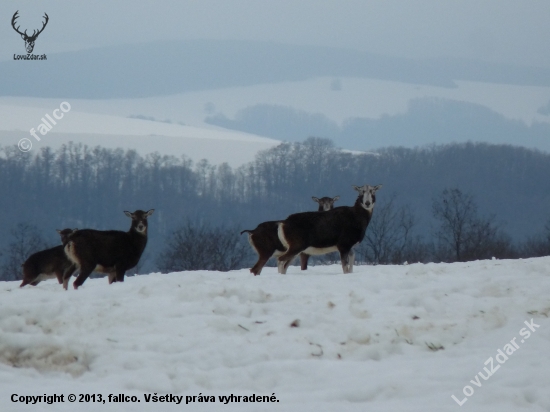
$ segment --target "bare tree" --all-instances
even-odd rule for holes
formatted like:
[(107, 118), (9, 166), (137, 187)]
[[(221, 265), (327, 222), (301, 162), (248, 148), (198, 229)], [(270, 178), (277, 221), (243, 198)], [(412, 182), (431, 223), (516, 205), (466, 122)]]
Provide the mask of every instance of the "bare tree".
[(550, 219), (546, 224), (543, 231), (533, 236), (528, 238), (522, 246), (519, 254), (523, 257), (539, 257), (546, 256), (550, 255)]
[(395, 197), (393, 197), (383, 205), (377, 207), (373, 214), (373, 218), (367, 230), (365, 238), (361, 244), (355, 249), (360, 261), (378, 264), (402, 263), (410, 257), (413, 260), (419, 259), (423, 260), (419, 253), (418, 245), (422, 242), (419, 237), (413, 238), (413, 230), (416, 223), (416, 219), (410, 208), (406, 206), (397, 207), (395, 204)]
[(3, 263), (0, 269), (0, 280), (7, 281), (22, 280), (22, 271), (21, 266), (30, 255), (41, 250), (46, 249), (48, 245), (38, 228), (33, 225), (25, 223), (20, 223), (10, 231), (13, 240), (10, 242), (4, 255)]
[(477, 218), (473, 223), (468, 234), (466, 243), (462, 256), (463, 260), (468, 261), (482, 259), (488, 259), (492, 257), (501, 258), (512, 258), (516, 257), (516, 253), (512, 246), (509, 236), (502, 232), (501, 228), (496, 224), (494, 216), (486, 218)]
[(444, 254), (450, 249), (454, 256), (454, 260), (461, 261), (463, 251), (468, 240), (467, 238), (472, 225), (477, 215), (477, 206), (473, 200), (472, 195), (464, 194), (460, 190), (456, 189), (445, 189), (442, 193), (439, 199), (434, 200), (432, 208), (434, 217), (440, 221), (440, 227), (436, 234), (440, 249)]
[(202, 224), (197, 224), (187, 221), (183, 226), (173, 232), (167, 242), (164, 250), (157, 259), (157, 263), (161, 271), (165, 272), (191, 270), (209, 270), (228, 271), (242, 268), (247, 266), (251, 258), (250, 247), (247, 242), (240, 237), (238, 229), (218, 227), (212, 227)]
[(513, 257), (514, 253), (510, 239), (497, 224), (494, 217), (480, 218), (477, 211), (477, 207), (472, 195), (463, 193), (458, 188), (444, 190), (439, 198), (433, 201), (433, 216), (441, 223), (436, 233), (436, 239), (438, 243), (437, 253), (439, 260), (454, 261), (464, 261), (494, 257)]

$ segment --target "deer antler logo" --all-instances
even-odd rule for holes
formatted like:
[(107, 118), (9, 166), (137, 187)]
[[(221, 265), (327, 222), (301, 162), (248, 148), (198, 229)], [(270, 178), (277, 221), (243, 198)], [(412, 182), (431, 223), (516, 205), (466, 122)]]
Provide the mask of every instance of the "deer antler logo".
[(49, 20), (48, 14), (44, 13), (45, 22), (43, 22), (43, 26), (39, 31), (34, 30), (32, 35), (28, 37), (26, 29), (25, 32), (21, 32), (19, 29), (20, 26), (15, 27), (16, 21), (18, 17), (18, 11), (16, 11), (12, 18), (12, 26), (17, 33), (19, 33), (25, 42), (26, 49), (29, 54), (33, 52), (35, 42), (39, 34), (43, 31), (47, 24)]

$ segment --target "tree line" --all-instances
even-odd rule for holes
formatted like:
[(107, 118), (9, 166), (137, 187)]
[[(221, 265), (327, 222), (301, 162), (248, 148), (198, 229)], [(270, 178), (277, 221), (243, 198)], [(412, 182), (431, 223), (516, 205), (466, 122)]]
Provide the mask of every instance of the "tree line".
[[(7, 280), (19, 275), (19, 265), (35, 249), (58, 244), (56, 229), (85, 228), (128, 230), (129, 224), (122, 211), (155, 208), (156, 212), (149, 225), (149, 243), (137, 272), (207, 269), (231, 270), (251, 265), (255, 256), (241, 230), (254, 228), (260, 222), (285, 218), (288, 214), (315, 209), (311, 196), (342, 196), (336, 206), (353, 204), (355, 197), (350, 185), (383, 184), (366, 238), (355, 250), (358, 262), (374, 264), (439, 261), (460, 261), (495, 257), (506, 258), (547, 255), (550, 248), (549, 189), (550, 156), (542, 152), (515, 147), (468, 143), (412, 149), (388, 148), (371, 153), (354, 153), (338, 150), (328, 139), (310, 138), (303, 142), (286, 143), (259, 153), (254, 161), (237, 168), (231, 168), (227, 164), (213, 165), (204, 160), (196, 163), (185, 157), (162, 156), (157, 153), (141, 156), (135, 151), (68, 144), (55, 151), (47, 147), (35, 155), (21, 152), (15, 147), (2, 147), (0, 158), (1, 226), (5, 235), (0, 238), (1, 279)], [(317, 258), (319, 263), (331, 261), (331, 256)]]

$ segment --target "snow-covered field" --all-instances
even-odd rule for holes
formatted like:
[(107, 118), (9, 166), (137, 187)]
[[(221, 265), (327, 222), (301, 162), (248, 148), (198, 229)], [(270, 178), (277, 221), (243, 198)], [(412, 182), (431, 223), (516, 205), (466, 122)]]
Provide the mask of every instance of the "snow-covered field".
[[(130, 277), (124, 283), (108, 285), (106, 279), (90, 279), (77, 291), (65, 291), (53, 280), (20, 289), (18, 282), (0, 282), (0, 410), (7, 411), (174, 411), (184, 409), (198, 411), (489, 411), (550, 411), (550, 319), (550, 258), (446, 264), (417, 264), (398, 266), (358, 266), (353, 274), (342, 275), (340, 265), (312, 267), (306, 273), (293, 266), (286, 276), (276, 274), (276, 268), (265, 268), (261, 276), (253, 277), (246, 269), (227, 273), (200, 271)], [(27, 405), (10, 401), (13, 394), (20, 396), (63, 394), (65, 403)], [(145, 398), (153, 394), (183, 396), (181, 404), (147, 403)], [(108, 403), (109, 394), (135, 396), (139, 403)], [(277, 398), (275, 403), (242, 402), (252, 394)], [(80, 394), (101, 395), (105, 403), (78, 402)], [(219, 396), (241, 396), (241, 402), (222, 403)], [(201, 403), (198, 396), (215, 396), (215, 402)], [(489, 358), (493, 359), (494, 376), (483, 379), (491, 369)], [(68, 403), (68, 394), (77, 394), (77, 403)], [(451, 395), (461, 402), (468, 398), (461, 408)]]
[[(205, 127), (204, 118), (212, 113), (222, 113), (232, 119), (238, 111), (257, 104), (269, 104), (286, 106), (312, 113), (320, 113), (340, 124), (345, 120), (354, 117), (380, 118), (385, 115), (394, 115), (406, 112), (411, 99), (430, 97), (469, 102), (485, 106), (507, 118), (521, 120), (530, 125), (533, 121), (550, 122), (550, 117), (539, 114), (536, 110), (550, 102), (550, 87), (527, 86), (461, 81), (456, 81), (457, 87), (453, 88), (411, 84), (377, 79), (317, 77), (308, 80), (218, 89), (147, 98), (96, 100), (68, 99), (83, 112), (125, 117), (131, 115), (151, 116), (161, 120), (169, 119), (175, 123), (180, 122), (193, 126)], [(61, 99), (47, 99), (0, 96), (0, 105), (39, 106), (53, 111), (59, 104)], [(331, 86), (335, 80), (340, 88), (336, 90)]]
[[(168, 123), (132, 118), (126, 116), (88, 112), (82, 101), (65, 100), (70, 104), (70, 110), (65, 113), (58, 112), (63, 99), (28, 99), (24, 102), (14, 98), (15, 104), (4, 105), (0, 104), (0, 145), (5, 146), (17, 145), (22, 138), (30, 141), (35, 152), (46, 146), (56, 149), (70, 141), (94, 147), (133, 149), (144, 155), (155, 152), (165, 155), (185, 156), (195, 161), (207, 159), (214, 164), (226, 162), (234, 167), (253, 160), (258, 151), (268, 149), (280, 144), (280, 141), (242, 132), (228, 130), (204, 124), (197, 127), (184, 124)], [(52, 128), (44, 135), (38, 132), (44, 118)], [(30, 133), (31, 127), (41, 141), (37, 141)], [(56, 121), (53, 114), (59, 115), (63, 114), (62, 118)], [(52, 124), (52, 118), (57, 124)]]
[[(528, 124), (535, 122), (550, 122), (550, 118), (536, 111), (550, 102), (550, 88), (456, 81), (457, 87), (448, 88), (369, 79), (320, 77), (302, 81), (228, 88), (138, 99), (87, 100), (83, 99), (52, 99), (0, 96), (0, 145), (7, 146), (15, 145), (22, 139), (29, 139), (35, 150), (48, 146), (55, 149), (70, 141), (80, 142), (92, 147), (98, 145), (109, 148), (135, 149), (142, 155), (153, 152), (179, 156), (184, 155), (195, 161), (207, 159), (214, 164), (227, 162), (234, 167), (253, 160), (258, 151), (277, 146), (280, 141), (260, 136), (221, 128), (205, 123), (206, 116), (220, 113), (232, 119), (241, 109), (259, 104), (281, 105), (312, 113), (320, 113), (339, 124), (352, 117), (376, 118), (406, 112), (412, 99), (431, 97), (474, 103), (485, 106), (508, 118), (521, 120)], [(38, 128), (47, 113), (50, 117), (63, 101), (69, 101), (72, 109), (44, 136), (40, 142), (31, 137), (29, 132), (31, 128)], [(138, 119), (136, 116), (155, 119), (156, 121)]]

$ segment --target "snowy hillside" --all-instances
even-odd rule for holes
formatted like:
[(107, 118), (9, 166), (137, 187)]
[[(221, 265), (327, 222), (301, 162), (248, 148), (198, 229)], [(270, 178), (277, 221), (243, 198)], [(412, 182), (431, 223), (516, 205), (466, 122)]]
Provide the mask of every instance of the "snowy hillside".
[[(208, 126), (204, 122), (205, 117), (219, 112), (232, 119), (241, 109), (259, 104), (281, 105), (311, 113), (320, 113), (339, 124), (347, 119), (355, 117), (377, 118), (406, 112), (411, 100), (422, 98), (438, 98), (472, 103), (484, 106), (510, 119), (519, 119), (530, 125), (533, 121), (550, 122), (550, 117), (536, 112), (539, 108), (547, 104), (550, 99), (550, 88), (541, 86), (524, 86), (490, 83), (457, 81), (454, 88), (411, 84), (392, 81), (344, 77), (319, 77), (308, 80), (284, 82), (218, 89), (144, 98), (99, 100), (69, 99), (79, 110), (90, 113), (121, 116), (138, 115), (151, 116), (161, 120), (168, 119), (194, 126)], [(0, 96), (0, 105), (38, 106), (53, 110), (62, 100), (55, 99)]]
[[(0, 282), (0, 397), (3, 411), (172, 411), (184, 409), (196, 411), (519, 411), (550, 411), (550, 362), (547, 351), (550, 346), (550, 257), (525, 260), (394, 266), (357, 266), (354, 274), (342, 275), (339, 265), (310, 268), (306, 273), (293, 266), (286, 276), (276, 274), (276, 268), (266, 268), (260, 277), (254, 277), (246, 270), (223, 273), (202, 271), (130, 277), (124, 283), (108, 285), (106, 279), (90, 279), (77, 291), (64, 291), (54, 280), (46, 281), (35, 287), (19, 288), (16, 282)], [(16, 401), (28, 396), (63, 394), (65, 403), (28, 405), (12, 402), (14, 393)], [(182, 404), (146, 403), (146, 396), (169, 394), (182, 397)], [(109, 403), (108, 394), (134, 396), (139, 403)], [(106, 404), (78, 403), (80, 394), (101, 395)], [(245, 403), (253, 393), (279, 402)], [(240, 396), (241, 402), (222, 403), (219, 396)], [(77, 394), (77, 404), (68, 403), (69, 394)], [(494, 375), (484, 379), (491, 367), (489, 357), (493, 362)]]
[[(87, 112), (79, 101), (69, 101), (69, 110), (64, 113), (59, 112), (61, 100), (34, 99), (26, 102), (21, 101), (17, 104), (0, 105), (0, 146), (14, 146), (22, 139), (29, 139), (35, 151), (47, 146), (55, 149), (71, 141), (93, 147), (98, 145), (107, 148), (135, 149), (142, 155), (155, 152), (165, 155), (186, 156), (195, 161), (207, 159), (214, 164), (226, 162), (235, 167), (253, 160), (258, 151), (279, 145), (279, 141), (250, 134), (201, 125), (197, 127), (182, 124), (145, 120), (118, 115)], [(38, 132), (44, 118), (52, 128), (44, 136)], [(29, 131), (33, 128), (40, 141), (32, 137)], [(54, 109), (57, 116), (64, 115), (59, 121), (54, 119)]]
[[(472, 103), (488, 108), (508, 119), (522, 120), (526, 124), (550, 122), (550, 117), (539, 112), (550, 101), (550, 88), (539, 86), (525, 86), (458, 81), (455, 88), (412, 84), (372, 79), (317, 77), (313, 79), (217, 89), (143, 98), (93, 100), (81, 99), (61, 99), (8, 96), (0, 96), (0, 145), (14, 145), (22, 139), (30, 139), (35, 149), (47, 146), (56, 148), (71, 140), (93, 146), (99, 145), (109, 148), (137, 149), (141, 155), (157, 151), (162, 154), (185, 155), (196, 161), (205, 158), (215, 164), (227, 162), (234, 167), (253, 160), (258, 151), (278, 145), (279, 141), (257, 135), (215, 127), (204, 121), (209, 116), (217, 115), (234, 120), (243, 109), (260, 104), (288, 107), (303, 113), (318, 114), (327, 121), (339, 126), (354, 117), (374, 119), (406, 113), (415, 99), (430, 98)], [(70, 102), (71, 109), (39, 143), (28, 134), (31, 128), (37, 128), (46, 114), (51, 115), (63, 100)], [(309, 133), (321, 137), (337, 138), (328, 131)], [(388, 145), (388, 139), (374, 140), (373, 148)], [(336, 145), (350, 148), (349, 143), (336, 141)], [(292, 140), (292, 136), (284, 134), (281, 139)], [(266, 132), (255, 130), (259, 135)]]

